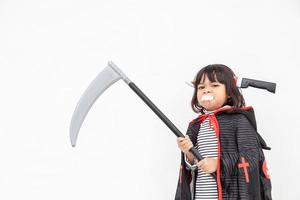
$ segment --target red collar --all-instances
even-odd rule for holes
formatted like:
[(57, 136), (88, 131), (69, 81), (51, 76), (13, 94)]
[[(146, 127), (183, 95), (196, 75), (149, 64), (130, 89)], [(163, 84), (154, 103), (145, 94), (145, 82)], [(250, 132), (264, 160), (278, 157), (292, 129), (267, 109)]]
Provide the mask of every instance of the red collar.
[[(216, 110), (211, 113), (203, 114), (199, 115), (197, 118), (192, 121), (193, 122), (199, 121), (201, 122), (209, 116), (207, 115), (216, 115), (223, 112), (234, 110), (235, 109), (231, 106), (226, 106), (222, 107)], [(248, 106), (246, 107), (240, 108), (238, 109), (245, 110), (250, 110), (254, 108), (252, 106)]]

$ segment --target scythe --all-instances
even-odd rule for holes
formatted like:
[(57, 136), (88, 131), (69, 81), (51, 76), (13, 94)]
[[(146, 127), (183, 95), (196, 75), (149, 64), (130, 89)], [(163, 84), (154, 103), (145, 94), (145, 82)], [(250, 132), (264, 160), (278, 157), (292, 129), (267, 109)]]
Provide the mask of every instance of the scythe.
[[(73, 114), (70, 126), (70, 137), (72, 146), (75, 147), (80, 128), (84, 120), (90, 109), (94, 103), (103, 92), (116, 82), (121, 79), (148, 105), (151, 109), (169, 128), (177, 137), (185, 137), (176, 127), (156, 106), (120, 69), (112, 62), (110, 60), (107, 67), (102, 70), (98, 75), (92, 82), (83, 94), (80, 99), (77, 105)], [(266, 89), (271, 92), (275, 93), (276, 84), (267, 82), (250, 79), (244, 79), (243, 77), (240, 87), (243, 88), (250, 86), (263, 89)], [(189, 150), (195, 157), (199, 161), (203, 159), (199, 152), (194, 147)]]

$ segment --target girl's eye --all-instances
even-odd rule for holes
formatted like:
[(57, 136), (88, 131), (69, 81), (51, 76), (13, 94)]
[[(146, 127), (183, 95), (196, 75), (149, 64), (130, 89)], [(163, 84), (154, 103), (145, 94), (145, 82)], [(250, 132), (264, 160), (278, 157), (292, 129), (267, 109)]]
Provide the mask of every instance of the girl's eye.
[(216, 84), (211, 85), (214, 87), (218, 87), (220, 85)]
[(199, 90), (204, 89), (204, 86), (198, 86), (198, 88)]

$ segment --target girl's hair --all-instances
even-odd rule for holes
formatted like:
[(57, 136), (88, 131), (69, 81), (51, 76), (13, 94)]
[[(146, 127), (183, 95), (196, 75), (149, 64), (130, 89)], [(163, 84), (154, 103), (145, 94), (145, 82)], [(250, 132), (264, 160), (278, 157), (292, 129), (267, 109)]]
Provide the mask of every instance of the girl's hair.
[(213, 64), (205, 67), (200, 70), (197, 74), (195, 78), (193, 83), (194, 85), (194, 91), (193, 96), (191, 102), (192, 109), (197, 113), (201, 112), (202, 114), (204, 109), (198, 102), (197, 97), (198, 85), (202, 79), (203, 78), (204, 78), (206, 74), (208, 78), (211, 82), (215, 82), (217, 81), (225, 85), (226, 93), (227, 96), (229, 96), (227, 100), (224, 105), (229, 105), (233, 107), (235, 109), (241, 108), (245, 106), (245, 102), (243, 97), (240, 91), (236, 85), (236, 77), (233, 71), (228, 67), (224, 65), (220, 64)]

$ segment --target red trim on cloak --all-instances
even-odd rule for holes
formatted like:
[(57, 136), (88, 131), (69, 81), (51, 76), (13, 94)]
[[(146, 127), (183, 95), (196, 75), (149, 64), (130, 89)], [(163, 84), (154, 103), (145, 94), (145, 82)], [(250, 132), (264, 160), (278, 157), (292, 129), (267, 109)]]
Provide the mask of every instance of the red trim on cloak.
[(214, 122), (214, 127), (216, 134), (218, 142), (218, 152), (217, 169), (217, 177), (218, 193), (218, 200), (222, 200), (222, 187), (221, 182), (220, 163), (221, 153), (220, 136), (219, 125), (216, 117), (214, 116), (216, 115), (213, 115), (215, 120), (214, 120), (213, 124)]
[[(219, 109), (214, 111), (213, 113), (216, 114), (227, 111), (233, 110), (234, 108), (230, 106), (225, 106)], [(206, 116), (204, 115), (209, 115), (207, 114), (202, 114), (200, 115), (196, 118), (193, 120), (191, 121), (193, 122), (200, 121), (203, 120), (199, 118)], [(252, 106), (249, 106), (240, 108), (238, 109), (242, 110), (250, 110), (254, 108)]]
[(220, 134), (218, 121), (215, 115), (213, 114), (207, 114), (200, 116), (200, 118), (199, 119), (200, 123), (207, 118), (209, 118), (210, 127), (215, 131), (217, 137), (218, 149), (217, 167), (217, 171), (216, 172), (217, 176), (217, 180), (218, 196), (218, 200), (222, 200), (222, 188), (221, 181), (220, 164), (221, 150), (220, 139)]

